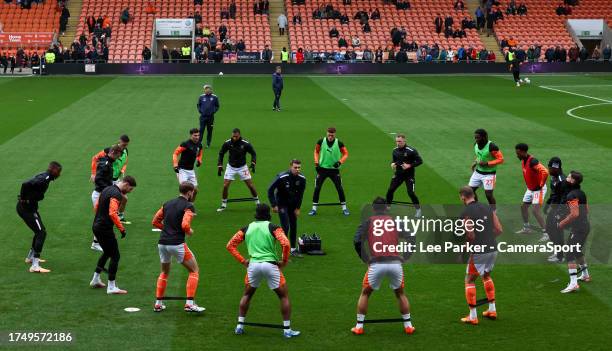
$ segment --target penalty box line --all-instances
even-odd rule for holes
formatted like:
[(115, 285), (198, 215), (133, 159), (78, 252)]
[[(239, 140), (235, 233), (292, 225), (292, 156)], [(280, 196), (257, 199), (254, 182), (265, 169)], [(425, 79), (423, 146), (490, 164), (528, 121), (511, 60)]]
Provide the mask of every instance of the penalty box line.
[(587, 98), (599, 101), (608, 103), (612, 103), (612, 100), (609, 100), (578, 93), (573, 92), (561, 89), (555, 88), (552, 86), (538, 86), (541, 88), (553, 91), (569, 94), (573, 95)]

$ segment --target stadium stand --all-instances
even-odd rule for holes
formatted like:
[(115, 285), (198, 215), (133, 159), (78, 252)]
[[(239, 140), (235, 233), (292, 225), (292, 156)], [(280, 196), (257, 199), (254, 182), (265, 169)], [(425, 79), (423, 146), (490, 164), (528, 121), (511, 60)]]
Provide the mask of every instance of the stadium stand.
[[(443, 18), (449, 15), (453, 17), (455, 26), (458, 27), (464, 17), (474, 19), (466, 8), (462, 10), (455, 10), (451, 1), (412, 0), (410, 9), (398, 10), (395, 5), (387, 2), (372, 0), (356, 0), (345, 6), (342, 0), (336, 0), (330, 1), (333, 7), (350, 18), (349, 24), (340, 24), (340, 20), (324, 19), (313, 19), (312, 12), (319, 7), (320, 3), (311, 0), (302, 5), (293, 4), (291, 0), (285, 0), (288, 16), (290, 21), (296, 13), (300, 12), (303, 21), (301, 25), (290, 25), (291, 50), (296, 52), (298, 48), (309, 48), (313, 51), (324, 52), (331, 52), (338, 51), (337, 38), (330, 38), (328, 34), (333, 25), (349, 43), (352, 36), (357, 36), (361, 42), (360, 48), (368, 47), (373, 50), (379, 47), (386, 48), (392, 45), (390, 33), (392, 28), (404, 27), (407, 33), (406, 42), (414, 41), (419, 45), (432, 45), (437, 44), (443, 48), (473, 47), (478, 50), (484, 48), (479, 36), (475, 29), (466, 29), (467, 38), (445, 38), (444, 33), (436, 34), (434, 20), (438, 12)], [(381, 20), (368, 20), (371, 28), (371, 33), (364, 33), (358, 20), (353, 18), (357, 11), (363, 10), (370, 14), (376, 7), (380, 10)]]
[(566, 19), (605, 19), (609, 25), (612, 21), (612, 0), (580, 0), (576, 6), (570, 6), (572, 12), (568, 15), (557, 15), (556, 10), (558, 6), (562, 5), (564, 1), (536, 0), (524, 0), (528, 10), (527, 15), (522, 16), (516, 15), (506, 15), (506, 9), (510, 0), (503, 0), (499, 6), (504, 14), (504, 18), (496, 23), (495, 31), (498, 41), (512, 38), (522, 47), (536, 45), (542, 45), (541, 57), (542, 59), (546, 48), (559, 46), (567, 50), (571, 47), (576, 45), (566, 27)]
[[(25, 9), (15, 2), (9, 3), (2, 1), (0, 4), (0, 23), (2, 23), (2, 32), (6, 35), (12, 33), (21, 33), (18, 35), (14, 35), (12, 39), (4, 40), (0, 40), (0, 50), (3, 54), (11, 56), (16, 54), (18, 47), (22, 47), (28, 57), (31, 53), (40, 52), (49, 47), (51, 40), (42, 42), (33, 38), (35, 36), (39, 39), (43, 37), (49, 39), (53, 37), (52, 33), (58, 29), (59, 25), (60, 9), (58, 8), (57, 1), (47, 1), (43, 3), (31, 2), (31, 9)], [(36, 43), (27, 43), (31, 40)], [(19, 36), (20, 42), (15, 38)]]
[[(154, 18), (183, 18), (192, 17), (196, 10), (203, 16), (202, 24), (215, 33), (222, 22), (228, 27), (227, 36), (235, 42), (242, 38), (245, 42), (247, 51), (260, 51), (266, 44), (270, 46), (270, 31), (267, 15), (254, 15), (253, 10), (254, 0), (236, 0), (237, 11), (235, 19), (227, 19), (221, 20), (221, 11), (229, 6), (231, 0), (205, 0), (202, 5), (194, 5), (194, 0), (159, 0), (154, 2), (156, 14), (146, 14), (148, 0), (110, 0), (106, 1), (92, 0), (84, 0), (78, 26), (83, 30), (77, 32), (77, 38), (82, 32), (87, 34), (86, 17), (93, 15), (96, 19), (100, 16), (107, 16), (111, 21), (112, 34), (109, 46), (109, 62), (142, 62), (141, 52), (144, 46), (151, 46)], [(131, 18), (127, 24), (120, 23), (120, 13), (126, 6), (129, 10)], [(92, 36), (87, 36), (89, 42)]]

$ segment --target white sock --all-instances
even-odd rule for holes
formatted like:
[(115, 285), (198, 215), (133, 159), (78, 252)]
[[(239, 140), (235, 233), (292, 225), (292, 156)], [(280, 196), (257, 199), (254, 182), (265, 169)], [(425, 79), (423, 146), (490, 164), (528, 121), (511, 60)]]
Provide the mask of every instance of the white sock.
[(290, 326), (290, 320), (284, 320), (283, 323), (284, 330), (286, 331), (291, 329)]
[(260, 203), (259, 197), (257, 196), (256, 195), (255, 200), (257, 205), (261, 204)]
[(227, 201), (228, 203), (227, 199), (222, 199), (222, 202), (221, 207), (226, 207), (227, 205)]
[(245, 322), (245, 318), (244, 316), (240, 316), (239, 315), (238, 320), (237, 328), (241, 328), (241, 329), (245, 326), (242, 324), (240, 324)]
[(491, 312), (495, 312), (496, 310), (495, 302), (490, 302), (489, 305), (489, 309), (487, 309)]
[(365, 315), (363, 314), (357, 314), (357, 321), (356, 328), (363, 328), (363, 323), (365, 319)]
[(115, 281), (116, 280), (108, 280), (108, 289), (111, 290), (115, 289), (116, 288)]
[(568, 269), (568, 270), (570, 277), (570, 284), (572, 285), (576, 285), (577, 283), (577, 269), (573, 268), (574, 269)]
[(32, 267), (36, 267), (35, 268), (39, 267), (39, 258), (33, 257), (32, 260)]
[(194, 300), (192, 299), (186, 299), (185, 305), (186, 304), (187, 306), (191, 306), (194, 305)]
[(589, 276), (588, 267), (585, 263), (584, 265), (579, 265), (580, 268), (582, 272), (582, 275), (586, 277), (587, 276)]
[(402, 319), (404, 320), (404, 328), (411, 327), (412, 327), (411, 319), (410, 314), (409, 312), (408, 314), (406, 314), (402, 315)]
[(97, 282), (100, 281), (100, 273), (94, 272), (94, 274), (92, 280), (93, 281)]
[(474, 307), (470, 307), (470, 319), (477, 319), (477, 309)]
[(415, 216), (417, 217), (421, 217), (421, 208), (417, 208), (416, 211)]
[(347, 206), (345, 202), (343, 203), (341, 203), (342, 209), (343, 210), (347, 210)]
[(155, 304), (158, 305), (163, 305), (163, 301), (161, 300), (156, 300)]
[(312, 209), (312, 210), (317, 211), (318, 204), (317, 206), (317, 204), (313, 204)]
[(523, 226), (525, 228), (529, 228), (530, 226), (529, 222), (525, 222)]

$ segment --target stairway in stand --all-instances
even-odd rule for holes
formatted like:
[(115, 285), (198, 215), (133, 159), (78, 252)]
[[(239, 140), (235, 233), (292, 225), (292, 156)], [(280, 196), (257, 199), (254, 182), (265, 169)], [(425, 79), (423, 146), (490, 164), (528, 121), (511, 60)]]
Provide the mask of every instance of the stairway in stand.
[[(483, 32), (478, 32), (481, 40), (486, 49), (486, 50), (495, 52), (496, 59), (495, 62), (505, 62), (504, 56), (501, 50), (496, 38), (494, 34), (487, 36), (486, 29)], [(473, 19), (476, 20), (475, 12), (479, 5), (480, 0), (467, 0), (466, 4)]]
[[(287, 48), (290, 52), (289, 37), (287, 31), (290, 30), (290, 25), (288, 24), (285, 30), (285, 35), (281, 36), (279, 33), (278, 24), (277, 20), (280, 14), (282, 13), (286, 15), (286, 11), (284, 3), (284, 0), (270, 0), (270, 5), (269, 9), (270, 13), (269, 18), (272, 49), (274, 57), (273, 62), (279, 63), (281, 60), (280, 53), (283, 47)], [(288, 18), (288, 23), (290, 20)]]

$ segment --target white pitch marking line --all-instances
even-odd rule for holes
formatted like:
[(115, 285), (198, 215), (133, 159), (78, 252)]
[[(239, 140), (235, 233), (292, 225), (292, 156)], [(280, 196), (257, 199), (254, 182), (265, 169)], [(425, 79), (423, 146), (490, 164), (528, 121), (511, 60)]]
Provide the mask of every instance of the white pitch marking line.
[(550, 87), (551, 86), (538, 86), (541, 88), (545, 89), (564, 93), (583, 97), (600, 101), (608, 103), (612, 103), (612, 100), (608, 100), (583, 94), (581, 94), (564, 90)]
[(582, 105), (575, 107), (566, 111), (567, 115), (574, 118), (591, 122), (603, 124), (612, 125), (612, 122), (610, 122), (595, 120), (582, 117), (573, 114), (574, 111), (579, 109), (588, 107), (595, 106), (607, 105), (612, 104), (612, 102), (607, 102), (605, 103), (598, 103), (594, 104)]

